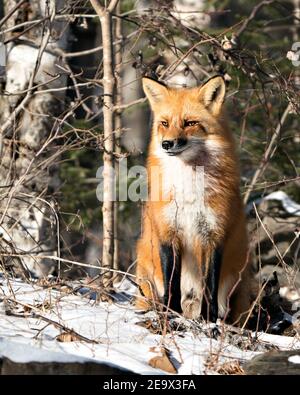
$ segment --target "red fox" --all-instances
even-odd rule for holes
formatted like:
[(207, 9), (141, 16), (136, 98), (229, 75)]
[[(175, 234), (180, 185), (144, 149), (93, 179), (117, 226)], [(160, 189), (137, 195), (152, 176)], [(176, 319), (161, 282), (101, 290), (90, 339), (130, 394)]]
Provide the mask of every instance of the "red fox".
[[(248, 256), (248, 243), (244, 210), (239, 190), (240, 176), (233, 138), (226, 124), (223, 106), (226, 88), (222, 76), (215, 76), (199, 87), (184, 89), (174, 89), (149, 78), (143, 78), (143, 89), (150, 103), (154, 115), (152, 134), (147, 163), (149, 196), (144, 209), (142, 234), (137, 246), (137, 276), (141, 294), (136, 300), (136, 308), (149, 309), (152, 301), (161, 303), (191, 319), (198, 319), (201, 315), (214, 322), (220, 317), (232, 322), (240, 321), (251, 306), (251, 295), (252, 271)], [(159, 198), (153, 198), (153, 190), (159, 192)], [(156, 176), (159, 168), (160, 177)]]

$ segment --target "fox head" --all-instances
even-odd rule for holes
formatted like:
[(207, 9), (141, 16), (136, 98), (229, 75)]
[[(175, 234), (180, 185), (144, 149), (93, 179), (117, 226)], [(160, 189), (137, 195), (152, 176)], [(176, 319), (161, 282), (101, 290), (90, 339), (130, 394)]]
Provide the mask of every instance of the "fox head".
[(143, 89), (150, 103), (154, 116), (152, 139), (157, 155), (162, 156), (177, 156), (185, 161), (192, 161), (200, 155), (205, 152), (220, 154), (230, 141), (223, 117), (223, 104), (225, 96), (225, 83), (222, 77), (217, 76), (210, 79), (201, 86), (187, 89), (178, 89), (170, 88), (161, 83), (148, 78), (143, 78)]

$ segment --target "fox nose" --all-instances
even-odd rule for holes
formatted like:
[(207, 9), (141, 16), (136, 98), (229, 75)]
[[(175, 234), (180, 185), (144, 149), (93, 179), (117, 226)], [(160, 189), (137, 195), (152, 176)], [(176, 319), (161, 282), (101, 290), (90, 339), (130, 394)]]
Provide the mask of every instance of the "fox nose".
[(162, 148), (165, 150), (170, 150), (172, 147), (173, 149), (174, 143), (176, 141), (172, 140), (163, 140), (162, 143)]
[(187, 139), (183, 138), (177, 138), (179, 139), (171, 140), (163, 140), (162, 143), (162, 148), (167, 151), (173, 148), (177, 149), (180, 148), (181, 148), (187, 144)]

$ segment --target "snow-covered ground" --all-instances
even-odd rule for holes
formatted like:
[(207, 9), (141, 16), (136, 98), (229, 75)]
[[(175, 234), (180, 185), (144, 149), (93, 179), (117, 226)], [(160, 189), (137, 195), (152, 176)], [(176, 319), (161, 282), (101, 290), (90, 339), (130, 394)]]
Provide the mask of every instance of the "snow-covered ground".
[[(159, 354), (161, 348), (169, 350), (171, 360), (179, 374), (215, 374), (223, 363), (237, 361), (241, 364), (267, 349), (269, 344), (284, 349), (300, 348), (300, 341), (292, 337), (278, 336), (258, 333), (257, 347), (249, 347), (249, 338), (238, 335), (240, 341), (230, 342), (221, 335), (217, 340), (210, 338), (205, 330), (194, 330), (191, 323), (191, 330), (174, 330), (170, 333), (163, 335), (153, 333), (137, 323), (142, 321), (154, 319), (156, 315), (152, 312), (142, 315), (137, 313), (126, 297), (121, 301), (112, 303), (104, 302), (97, 303), (85, 295), (75, 294), (67, 287), (61, 287), (56, 291), (53, 286), (42, 287), (17, 280), (9, 280), (0, 275), (0, 357), (6, 357), (15, 362), (76, 362), (83, 362), (87, 360), (102, 362), (127, 369), (140, 374), (168, 374), (164, 371), (150, 366), (149, 361)], [(123, 294), (132, 292), (131, 283), (123, 282)], [(71, 330), (75, 332), (67, 334)]]

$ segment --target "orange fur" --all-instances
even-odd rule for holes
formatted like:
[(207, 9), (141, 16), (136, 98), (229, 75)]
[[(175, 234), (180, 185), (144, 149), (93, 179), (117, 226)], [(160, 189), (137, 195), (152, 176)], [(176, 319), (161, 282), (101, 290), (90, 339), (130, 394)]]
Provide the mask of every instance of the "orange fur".
[[(164, 291), (162, 270), (159, 253), (159, 243), (170, 243), (183, 257), (183, 265), (181, 279), (181, 305), (184, 315), (189, 318), (198, 318), (201, 310), (202, 268), (209, 260), (211, 252), (217, 245), (222, 245), (223, 254), (219, 287), (219, 317), (227, 316), (230, 308), (230, 321), (238, 320), (249, 308), (251, 301), (250, 285), (251, 281), (251, 269), (248, 260), (248, 245), (245, 216), (239, 190), (240, 175), (233, 137), (228, 129), (223, 110), (223, 102), (225, 95), (225, 85), (222, 77), (214, 77), (202, 86), (189, 89), (172, 89), (148, 78), (143, 79), (144, 90), (150, 102), (154, 116), (152, 134), (147, 163), (148, 177), (154, 168), (160, 169), (163, 176), (161, 181), (156, 177), (149, 177), (149, 199), (144, 209), (142, 235), (137, 246), (137, 276), (144, 298), (138, 296), (136, 304), (137, 308), (149, 308), (151, 300), (162, 301)], [(197, 202), (190, 205), (185, 213), (185, 204), (178, 204), (178, 212), (176, 206), (176, 199), (180, 177), (191, 184), (194, 166), (204, 166), (204, 207)], [(175, 157), (169, 157), (161, 147), (162, 140), (187, 139), (189, 148)], [(154, 201), (150, 198), (152, 192), (157, 190), (162, 193), (168, 180), (168, 174), (173, 173), (176, 193), (171, 187), (168, 198), (160, 196)], [(185, 299), (185, 295), (191, 287), (196, 290), (193, 301)], [(188, 193), (193, 186), (188, 184), (187, 190), (183, 194)], [(171, 215), (178, 216), (178, 224)], [(227, 296), (231, 296), (229, 305)], [(195, 121), (196, 125), (187, 122)], [(199, 227), (199, 235), (196, 234)]]

